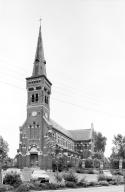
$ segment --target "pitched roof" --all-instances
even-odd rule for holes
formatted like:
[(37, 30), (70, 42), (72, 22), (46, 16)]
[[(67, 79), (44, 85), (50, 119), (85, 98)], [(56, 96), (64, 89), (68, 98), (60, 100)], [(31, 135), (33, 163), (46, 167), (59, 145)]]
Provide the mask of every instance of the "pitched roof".
[(72, 138), (77, 141), (84, 141), (82, 140), (86, 141), (91, 139), (92, 137), (92, 129), (80, 129), (78, 130), (69, 130), (72, 135)]
[(51, 119), (49, 120), (53, 128), (67, 136), (72, 139), (73, 139), (72, 136), (72, 135), (69, 130), (64, 129), (64, 128), (54, 121), (54, 120)]
[(84, 141), (82, 140), (86, 141), (91, 139), (92, 137), (92, 129), (86, 129), (72, 130), (67, 130), (65, 129), (61, 126), (51, 119), (49, 120), (53, 128), (67, 136), (72, 139), (76, 141)]

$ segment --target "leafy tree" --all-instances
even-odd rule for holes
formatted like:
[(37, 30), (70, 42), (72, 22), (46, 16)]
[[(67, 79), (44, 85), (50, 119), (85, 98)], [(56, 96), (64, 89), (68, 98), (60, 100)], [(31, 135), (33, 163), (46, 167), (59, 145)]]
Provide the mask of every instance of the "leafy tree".
[(94, 132), (94, 152), (103, 152), (104, 154), (105, 150), (106, 142), (107, 138), (106, 137), (101, 134), (103, 133), (98, 132)]
[(94, 152), (92, 156), (93, 159), (100, 159), (100, 160), (104, 158), (104, 155), (102, 151), (96, 151), (98, 152)]
[(117, 159), (121, 158), (125, 158), (125, 136), (120, 135), (122, 134), (116, 134), (118, 135), (114, 136), (113, 142), (114, 146), (113, 145), (112, 151), (111, 158), (116, 158)]
[(2, 171), (1, 173), (2, 169), (2, 166), (7, 157), (8, 149), (8, 145), (6, 141), (1, 137), (3, 136), (0, 136), (0, 185), (2, 182)]

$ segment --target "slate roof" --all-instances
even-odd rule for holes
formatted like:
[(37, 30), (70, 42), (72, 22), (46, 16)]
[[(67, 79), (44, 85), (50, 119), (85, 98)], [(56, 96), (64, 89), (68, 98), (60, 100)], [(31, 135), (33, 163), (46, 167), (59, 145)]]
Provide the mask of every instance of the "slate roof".
[(40, 24), (39, 33), (37, 45), (34, 64), (33, 70), (32, 77), (37, 77), (42, 75), (46, 76), (46, 65), (45, 67), (46, 62), (44, 56), (44, 52), (42, 39), (41, 30), (41, 26)]
[(57, 123), (51, 119), (49, 121), (53, 128), (67, 136), (72, 139), (76, 141), (86, 141), (91, 140), (92, 136), (92, 129), (86, 129), (72, 130), (67, 130), (65, 129)]
[(72, 139), (73, 139), (72, 136), (72, 134), (70, 133), (71, 132), (65, 129), (53, 120), (51, 118), (49, 121), (51, 124), (53, 128), (67, 136)]
[(92, 138), (92, 129), (81, 129), (77, 130), (70, 130), (71, 135), (72, 133), (72, 138), (76, 141), (83, 141), (84, 140), (85, 141), (93, 139)]

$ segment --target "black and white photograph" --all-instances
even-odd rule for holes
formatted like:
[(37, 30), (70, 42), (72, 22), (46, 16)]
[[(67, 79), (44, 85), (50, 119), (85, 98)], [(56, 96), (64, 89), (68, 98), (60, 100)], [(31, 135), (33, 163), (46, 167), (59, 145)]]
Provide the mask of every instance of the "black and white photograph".
[(125, 0), (0, 0), (0, 109), (0, 192), (6, 191), (15, 192), (35, 192), (55, 190), (61, 192), (65, 191), (70, 192), (92, 192), (125, 192)]

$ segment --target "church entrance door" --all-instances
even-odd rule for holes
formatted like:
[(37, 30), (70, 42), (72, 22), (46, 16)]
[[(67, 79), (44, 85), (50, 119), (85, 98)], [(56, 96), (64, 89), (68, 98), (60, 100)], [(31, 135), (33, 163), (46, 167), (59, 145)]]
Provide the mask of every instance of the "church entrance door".
[(33, 168), (34, 167), (38, 166), (38, 154), (36, 153), (32, 153), (34, 154), (30, 154), (30, 164)]

